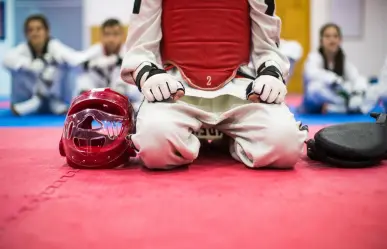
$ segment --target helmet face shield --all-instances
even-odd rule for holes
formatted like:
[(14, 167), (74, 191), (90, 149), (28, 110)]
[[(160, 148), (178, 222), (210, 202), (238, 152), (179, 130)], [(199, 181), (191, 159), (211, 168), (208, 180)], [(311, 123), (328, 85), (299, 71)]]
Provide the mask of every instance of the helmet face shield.
[(74, 99), (65, 122), (64, 128), (61, 141), (65, 155), (69, 164), (81, 167), (95, 168), (112, 166), (117, 160), (121, 162), (123, 157), (125, 157), (130, 149), (128, 138), (133, 129), (133, 125), (132, 110), (127, 98), (109, 89), (107, 93), (105, 92), (102, 100), (100, 95), (96, 97), (91, 91), (87, 92)]

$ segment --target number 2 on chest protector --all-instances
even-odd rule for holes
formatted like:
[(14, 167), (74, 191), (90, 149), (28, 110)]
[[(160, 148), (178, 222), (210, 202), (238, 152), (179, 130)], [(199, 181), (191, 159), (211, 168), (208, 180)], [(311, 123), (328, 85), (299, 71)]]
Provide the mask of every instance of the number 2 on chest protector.
[(210, 86), (212, 85), (211, 79), (212, 80), (211, 76), (207, 76), (207, 84), (205, 85)]

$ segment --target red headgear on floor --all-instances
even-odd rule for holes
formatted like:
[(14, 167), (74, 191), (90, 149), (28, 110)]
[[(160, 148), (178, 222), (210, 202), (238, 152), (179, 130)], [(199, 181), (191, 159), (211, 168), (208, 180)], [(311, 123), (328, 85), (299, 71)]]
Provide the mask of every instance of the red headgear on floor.
[(129, 157), (135, 155), (131, 145), (130, 136), (134, 130), (134, 126), (133, 109), (126, 96), (120, 94), (108, 88), (94, 89), (83, 93), (74, 99), (67, 114), (59, 147), (61, 155), (67, 158), (67, 162), (71, 167), (80, 168), (112, 168), (128, 162)]

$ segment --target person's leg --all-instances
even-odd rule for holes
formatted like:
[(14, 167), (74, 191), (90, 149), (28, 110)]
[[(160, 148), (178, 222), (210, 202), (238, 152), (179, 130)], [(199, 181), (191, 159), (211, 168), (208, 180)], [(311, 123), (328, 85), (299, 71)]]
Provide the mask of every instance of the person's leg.
[(74, 90), (76, 86), (76, 82), (78, 77), (83, 71), (82, 69), (78, 67), (74, 67), (66, 66), (65, 68), (65, 72), (67, 72), (63, 75), (62, 84), (62, 88), (61, 97), (64, 102), (68, 104), (72, 102), (74, 95)]
[(237, 160), (242, 162), (247, 166), (251, 168), (269, 167), (284, 168), (292, 168), (301, 156), (304, 144), (307, 137), (307, 131), (300, 129), (300, 122), (296, 122), (295, 118), (286, 105), (255, 103), (246, 102), (246, 104), (239, 106), (223, 115), (228, 118), (217, 127), (233, 139), (230, 149), (231, 155)]
[(323, 82), (311, 81), (312, 82), (307, 82), (302, 104), (299, 108), (301, 113), (311, 113), (311, 114), (324, 112), (345, 113), (347, 112), (347, 107), (345, 97), (341, 96), (333, 89)]
[(192, 163), (197, 158), (200, 146), (199, 139), (193, 133), (193, 131), (198, 131), (203, 123), (198, 119), (206, 113), (194, 107), (181, 102), (173, 103), (162, 102), (150, 103), (145, 100), (140, 107), (136, 122), (136, 133), (131, 138), (134, 146), (138, 152), (139, 157), (147, 168), (158, 169), (168, 169)]
[(34, 94), (34, 89), (38, 81), (37, 77), (30, 73), (22, 72), (12, 72), (11, 91), (11, 109), (14, 114), (22, 116), (31, 114), (36, 113), (40, 110), (43, 102), (41, 98)]
[(69, 72), (68, 68), (63, 66), (64, 67), (59, 67), (55, 69), (52, 79), (52, 84), (53, 85), (49, 86), (47, 99), (48, 101), (48, 112), (57, 115), (62, 115), (67, 113), (69, 106), (64, 100), (65, 98), (66, 86), (70, 86), (70, 82), (66, 82), (67, 75)]

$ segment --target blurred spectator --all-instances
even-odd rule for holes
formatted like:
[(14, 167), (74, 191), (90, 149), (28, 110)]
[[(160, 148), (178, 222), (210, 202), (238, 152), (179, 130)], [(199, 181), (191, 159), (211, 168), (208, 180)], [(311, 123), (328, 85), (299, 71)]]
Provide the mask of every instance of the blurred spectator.
[(290, 63), (290, 67), (289, 74), (287, 80), (288, 82), (293, 74), (295, 65), (299, 60), (300, 60), (303, 55), (303, 49), (300, 43), (296, 41), (292, 40), (285, 40), (281, 39), (280, 45), (280, 49), (283, 54), (287, 57)]
[(321, 28), (320, 33), (320, 48), (315, 52), (310, 53), (304, 66), (304, 96), (302, 105), (298, 111), (305, 113), (365, 113), (369, 111), (364, 104), (365, 95), (368, 85), (366, 78), (360, 75), (356, 67), (348, 61), (341, 47), (342, 35), (340, 28), (336, 24), (328, 23)]
[(103, 88), (108, 87), (123, 94), (128, 96), (131, 102), (137, 102), (142, 95), (136, 87), (128, 84), (121, 80), (120, 73), (120, 67), (122, 62), (122, 58), (125, 52), (123, 44), (124, 40), (124, 29), (121, 23), (116, 19), (108, 19), (101, 25), (101, 42), (89, 48), (86, 52), (87, 54), (91, 55), (90, 59), (84, 63), (84, 70), (79, 76), (76, 81), (76, 87), (74, 95), (78, 95), (82, 92), (95, 88)]
[(387, 56), (384, 63), (382, 67), (380, 74), (378, 78), (374, 84), (371, 84), (369, 88), (366, 93), (366, 104), (370, 109), (374, 107), (375, 107), (381, 102), (383, 106), (385, 112), (387, 109)]
[(63, 100), (62, 91), (63, 93), (63, 78), (68, 66), (74, 66), (78, 65), (85, 60), (84, 56), (55, 39), (50, 36), (49, 21), (42, 15), (33, 15), (25, 19), (24, 30), (27, 41), (8, 51), (4, 58), (3, 65), (12, 72), (11, 108), (15, 115), (25, 115), (47, 111), (54, 114), (63, 114), (67, 112), (67, 105)]
[[(368, 98), (372, 99), (373, 96), (375, 100), (377, 98), (374, 96), (378, 96), (377, 100), (379, 100), (380, 97), (385, 110), (386, 112), (387, 110), (387, 56), (386, 58), (379, 77), (378, 83), (371, 88), (370, 93), (370, 97)], [(373, 89), (378, 89), (377, 91)], [(379, 94), (380, 96), (376, 95)]]

